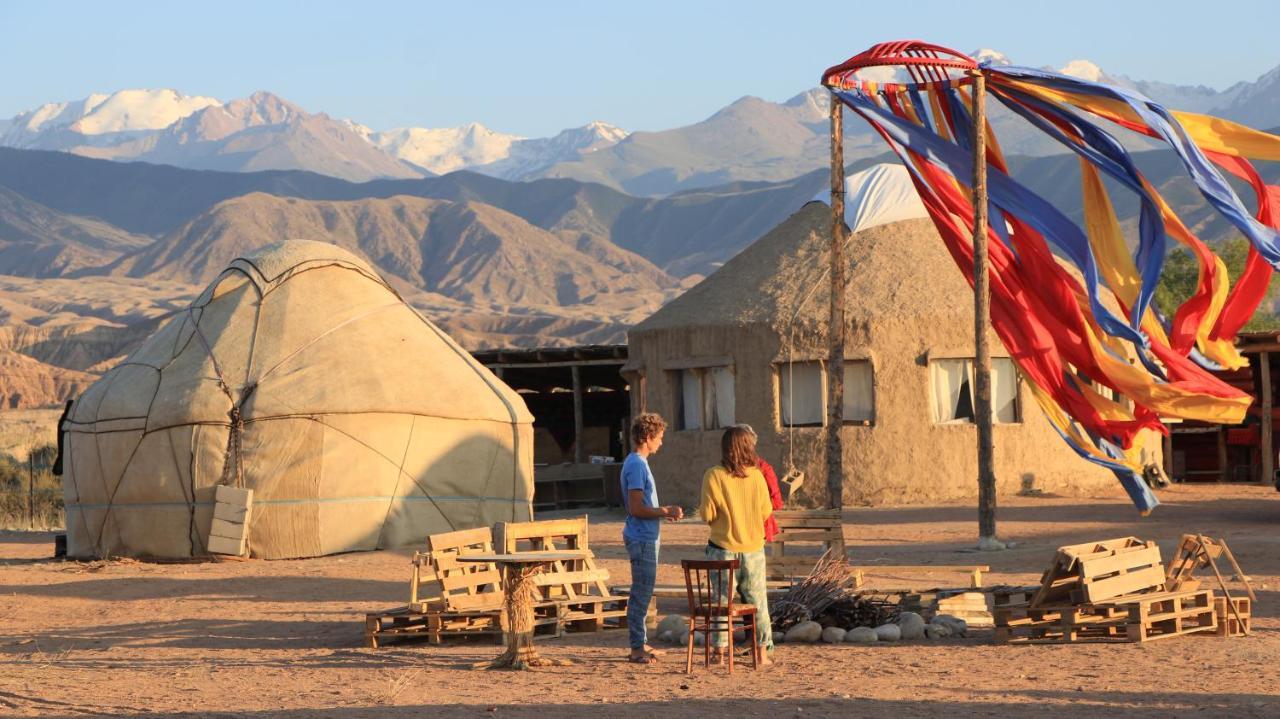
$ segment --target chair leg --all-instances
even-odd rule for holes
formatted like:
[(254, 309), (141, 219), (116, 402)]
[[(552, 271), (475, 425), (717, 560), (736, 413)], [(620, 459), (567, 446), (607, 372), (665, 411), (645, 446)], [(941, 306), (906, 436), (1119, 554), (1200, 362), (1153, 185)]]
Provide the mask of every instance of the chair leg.
[(760, 667), (762, 648), (759, 642), (758, 628), (757, 625), (758, 618), (752, 614), (751, 629), (752, 652), (753, 666), (753, 670), (758, 670)]
[(728, 670), (731, 675), (734, 667), (734, 653), (735, 649), (734, 644), (734, 620), (730, 617), (727, 624), (728, 658)]
[(686, 674), (690, 674), (692, 670), (692, 662), (694, 642), (694, 628), (695, 624), (693, 618), (690, 616), (689, 625), (689, 629), (687, 641), (687, 651)]
[(710, 668), (711, 641), (711, 624), (709, 619), (706, 628), (704, 631), (704, 668)]

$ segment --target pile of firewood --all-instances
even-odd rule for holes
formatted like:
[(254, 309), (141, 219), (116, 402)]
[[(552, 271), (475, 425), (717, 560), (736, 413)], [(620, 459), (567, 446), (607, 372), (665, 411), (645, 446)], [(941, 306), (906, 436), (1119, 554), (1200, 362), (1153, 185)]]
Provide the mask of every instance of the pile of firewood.
[(880, 598), (862, 595), (858, 590), (858, 580), (854, 571), (839, 552), (828, 551), (818, 561), (809, 575), (795, 584), (780, 598), (770, 602), (771, 621), (775, 631), (784, 631), (802, 622), (817, 621), (825, 626), (875, 626), (896, 620), (898, 613), (897, 602), (885, 597)]

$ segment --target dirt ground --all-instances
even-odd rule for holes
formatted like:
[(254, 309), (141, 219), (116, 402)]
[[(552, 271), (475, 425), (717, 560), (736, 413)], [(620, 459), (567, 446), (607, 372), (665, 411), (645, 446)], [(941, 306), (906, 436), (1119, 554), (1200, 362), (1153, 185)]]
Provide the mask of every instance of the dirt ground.
[[(976, 511), (970, 505), (847, 509), (844, 527), (856, 562), (864, 564), (990, 564), (990, 583), (1033, 583), (1059, 545), (1129, 535), (1157, 539), (1166, 557), (1186, 530), (1227, 539), (1258, 590), (1253, 637), (1237, 639), (1189, 636), (1139, 645), (994, 646), (988, 629), (964, 639), (872, 645), (780, 645), (775, 666), (761, 672), (701, 669), (686, 677), (678, 650), (650, 668), (625, 663), (626, 633), (574, 634), (538, 642), (544, 656), (573, 660), (573, 665), (525, 672), (482, 672), (469, 665), (497, 655), (498, 648), (485, 642), (438, 647), (407, 643), (373, 650), (362, 646), (363, 614), (405, 602), (408, 589), (408, 550), (353, 554), (309, 560), (166, 564), (121, 561), (93, 564), (52, 561), (52, 534), (0, 533), (0, 716), (222, 717), (240, 719), (263, 717), (691, 717), (960, 716), (1041, 717), (1069, 711), (1075, 716), (1280, 716), (1280, 619), (1280, 495), (1268, 488), (1227, 485), (1172, 488), (1161, 493), (1164, 505), (1142, 520), (1121, 496), (1093, 499), (1043, 497), (1002, 499), (1000, 535), (1019, 541), (1014, 550), (975, 553)], [(659, 582), (677, 583), (678, 559), (700, 555), (707, 536), (705, 526), (688, 520), (665, 528)], [(629, 580), (618, 515), (599, 511), (592, 516), (592, 546), (619, 585)], [(959, 586), (963, 577), (943, 573), (914, 579), (914, 586)], [(902, 587), (903, 579), (871, 576), (879, 584)], [(681, 601), (663, 601), (662, 614), (680, 609)]]

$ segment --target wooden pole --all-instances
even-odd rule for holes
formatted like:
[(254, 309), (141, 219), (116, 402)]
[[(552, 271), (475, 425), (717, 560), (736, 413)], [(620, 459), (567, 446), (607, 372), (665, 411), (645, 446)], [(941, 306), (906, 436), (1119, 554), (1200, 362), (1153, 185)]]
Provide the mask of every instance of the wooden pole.
[(583, 406), (583, 389), (581, 379), (580, 368), (577, 364), (571, 367), (572, 381), (573, 407), (574, 435), (574, 462), (580, 464), (584, 462), (584, 454), (582, 444), (582, 439), (584, 431)]
[(843, 106), (833, 92), (830, 99), (831, 165), (831, 242), (830, 273), (831, 279), (829, 333), (827, 432), (827, 472), (828, 508), (839, 509), (843, 507), (843, 487), (844, 479), (841, 432), (843, 424), (844, 388), (843, 379), (845, 332), (844, 311), (845, 302), (844, 253), (845, 172), (843, 158)]
[(1261, 376), (1261, 439), (1261, 475), (1258, 481), (1265, 484), (1270, 484), (1274, 482), (1274, 466), (1276, 454), (1273, 444), (1273, 391), (1271, 380), (1269, 352), (1260, 352), (1259, 357)]
[(973, 234), (974, 257), (975, 359), (975, 419), (977, 434), (979, 521), (979, 546), (996, 546), (996, 508), (990, 347), (988, 341), (990, 329), (990, 299), (987, 232), (987, 202), (985, 127), (985, 75), (980, 71), (974, 71), (972, 103), (974, 168), (973, 179), (974, 219)]

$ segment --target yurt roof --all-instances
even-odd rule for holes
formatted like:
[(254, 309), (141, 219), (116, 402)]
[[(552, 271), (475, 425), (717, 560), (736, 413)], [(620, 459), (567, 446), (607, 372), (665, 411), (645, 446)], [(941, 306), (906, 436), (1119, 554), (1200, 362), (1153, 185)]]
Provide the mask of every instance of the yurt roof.
[[(302, 413), (397, 413), (434, 417), (525, 423), (533, 421), (522, 399), (441, 330), (401, 299), (367, 263), (338, 246), (323, 242), (292, 240), (269, 245), (233, 261), (190, 306), (146, 340), (135, 352), (86, 391), (71, 413), (73, 423), (97, 423), (122, 411), (113, 405), (142, 402), (149, 425), (225, 421), (229, 399), (251, 396), (245, 407), (246, 417)], [(314, 278), (320, 282), (294, 283), (300, 277)]]
[[(854, 322), (887, 315), (920, 317), (923, 321), (954, 317), (958, 321), (971, 311), (971, 290), (946, 250), (931, 221), (926, 218), (913, 189), (903, 191), (904, 169), (896, 171), (872, 168), (869, 187), (849, 184), (845, 223), (855, 228), (846, 241), (847, 318)], [(830, 284), (829, 280), (830, 206), (814, 200), (727, 262), (723, 267), (632, 329), (633, 334), (651, 330), (696, 326), (743, 326), (762, 323), (780, 327), (799, 319), (825, 324), (829, 311)]]

